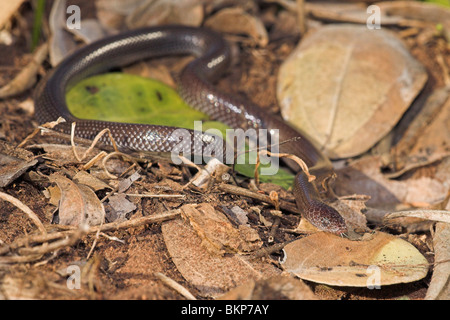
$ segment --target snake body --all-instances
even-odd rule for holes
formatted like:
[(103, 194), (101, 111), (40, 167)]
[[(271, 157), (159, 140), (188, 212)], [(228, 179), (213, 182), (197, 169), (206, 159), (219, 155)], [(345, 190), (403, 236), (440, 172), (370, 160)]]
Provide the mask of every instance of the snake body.
[[(207, 29), (182, 26), (167, 26), (138, 29), (103, 39), (80, 49), (60, 63), (38, 86), (35, 93), (35, 112), (37, 120), (41, 123), (53, 121), (60, 117), (66, 118), (67, 123), (76, 122), (75, 135), (83, 138), (92, 139), (103, 129), (108, 128), (119, 148), (137, 151), (162, 152), (172, 152), (177, 141), (171, 136), (178, 128), (156, 125), (136, 124), (79, 119), (74, 117), (67, 108), (65, 97), (66, 93), (74, 84), (87, 77), (143, 59), (173, 55), (192, 55), (196, 57), (192, 62), (188, 64), (178, 77), (178, 92), (187, 103), (218, 121), (222, 122), (233, 128), (248, 129), (267, 129), (270, 136), (274, 129), (278, 129), (279, 141), (293, 140), (279, 146), (280, 152), (293, 154), (303, 159), (308, 166), (310, 173), (317, 176), (318, 183), (333, 173), (331, 163), (305, 136), (278, 117), (268, 113), (250, 101), (219, 91), (213, 84), (229, 66), (231, 56), (229, 46), (220, 35)], [(299, 209), (307, 220), (320, 229), (337, 234), (345, 233), (347, 228), (344, 220), (337, 211), (323, 202), (316, 185), (309, 182), (305, 173), (301, 169), (295, 177), (293, 191)], [(193, 153), (201, 153), (211, 140), (211, 136), (198, 131), (188, 131), (190, 136), (188, 141)], [(58, 129), (70, 133), (70, 125), (61, 123)], [(101, 142), (109, 143), (106, 136)]]

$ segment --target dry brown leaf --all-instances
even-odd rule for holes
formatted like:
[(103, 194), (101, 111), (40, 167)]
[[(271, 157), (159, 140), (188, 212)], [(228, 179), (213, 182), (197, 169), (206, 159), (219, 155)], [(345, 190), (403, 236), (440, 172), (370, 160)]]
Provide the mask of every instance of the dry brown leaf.
[(104, 207), (94, 192), (87, 186), (80, 184), (78, 185), (67, 178), (58, 174), (53, 174), (49, 176), (50, 182), (56, 183), (61, 192), (61, 197), (59, 201), (59, 224), (65, 225), (80, 226), (84, 224), (91, 226), (99, 225), (103, 222), (105, 215)]
[(382, 1), (375, 4), (380, 7), (381, 11), (393, 18), (399, 17), (404, 18), (429, 22), (436, 24), (442, 24), (445, 31), (447, 39), (450, 40), (450, 9), (438, 4), (412, 1)]
[(450, 300), (450, 285), (449, 281), (450, 275), (450, 252), (449, 248), (450, 238), (450, 224), (440, 222), (436, 224), (436, 229), (433, 235), (433, 242), (435, 263), (432, 277), (425, 299), (430, 300)]
[(429, 158), (432, 151), (434, 156), (434, 154), (449, 154), (450, 150), (450, 93), (450, 88), (445, 89), (448, 93), (446, 101), (442, 105), (439, 113), (435, 116), (433, 120), (417, 137), (416, 143), (410, 152), (410, 158), (417, 157), (417, 158), (424, 157)]
[(270, 277), (279, 274), (279, 270), (270, 264), (259, 261), (247, 259), (245, 257), (237, 255), (229, 255), (223, 256), (212, 255), (201, 245), (202, 241), (188, 224), (178, 220), (163, 223), (162, 228), (163, 237), (172, 260), (183, 277), (200, 291), (201, 295), (209, 297), (216, 297), (235, 287), (239, 284), (252, 279), (256, 280)]
[(450, 211), (440, 210), (423, 210), (417, 209), (419, 210), (400, 211), (387, 214), (384, 218), (384, 220), (390, 220), (395, 219), (401, 217), (413, 217), (422, 219), (427, 220), (438, 221), (448, 223), (450, 224)]
[(251, 280), (231, 290), (217, 299), (220, 300), (282, 300), (286, 299), (293, 300), (313, 300), (317, 299), (309, 287), (302, 281), (300, 279), (285, 275), (279, 275), (270, 278), (256, 281), (255, 280)]
[(415, 168), (424, 163), (425, 165), (434, 159), (442, 158), (446, 154), (450, 154), (450, 148), (449, 144), (450, 138), (450, 130), (447, 129), (450, 127), (450, 87), (443, 87), (435, 90), (429, 95), (423, 104), (419, 113), (415, 116), (413, 120), (408, 122), (406, 131), (402, 134), (402, 138), (398, 142), (395, 147), (396, 168), (403, 168), (398, 174), (402, 174), (410, 168)]
[(116, 30), (121, 29), (124, 25), (126, 16), (130, 15), (137, 8), (146, 0), (96, 0), (95, 3), (97, 12), (97, 16), (100, 21), (105, 28), (109, 30), (111, 29)]
[(304, 39), (282, 66), (279, 73), (277, 91), (283, 117), (295, 126), (306, 132), (333, 158), (343, 158), (358, 155), (366, 151), (389, 132), (398, 121), (426, 82), (427, 75), (423, 66), (415, 60), (397, 37), (384, 29), (373, 32), (365, 27), (348, 25), (329, 25), (320, 29)]
[(95, 191), (97, 191), (107, 189), (113, 189), (108, 184), (85, 171), (80, 171), (76, 173), (77, 174), (73, 177), (73, 181), (78, 184), (82, 184), (88, 186)]
[(202, 1), (198, 0), (186, 0), (182, 1), (176, 0), (149, 0), (144, 2), (126, 17), (126, 23), (129, 28), (133, 28), (156, 25), (167, 24), (177, 24), (193, 26), (200, 26), (204, 18), (204, 14)]
[(336, 180), (335, 189), (338, 194), (347, 194), (362, 193), (370, 195), (371, 199), (367, 203), (367, 205), (375, 208), (386, 207), (396, 204), (426, 203), (431, 204), (445, 198), (447, 194), (447, 188), (445, 183), (435, 178), (422, 177), (415, 179), (410, 179), (402, 181), (392, 180), (385, 177), (380, 170), (382, 163), (380, 156), (367, 156), (354, 162), (349, 166), (337, 171), (339, 178)]
[(33, 160), (29, 161), (18, 158), (4, 154), (0, 150), (0, 188), (3, 188), (9, 185), (13, 182), (29, 169), (30, 167), (34, 166), (37, 162), (37, 160)]
[(127, 214), (133, 211), (137, 208), (135, 204), (131, 202), (127, 199), (125, 194), (117, 194), (108, 198), (107, 217), (108, 222), (112, 222), (117, 220), (121, 220), (125, 219)]
[(217, 31), (239, 35), (247, 35), (251, 37), (255, 43), (264, 48), (268, 43), (268, 34), (262, 22), (256, 17), (249, 14), (243, 9), (240, 7), (234, 7), (232, 8), (226, 8), (221, 10), (209, 18), (205, 22), (205, 26)]
[(202, 244), (211, 254), (222, 255), (226, 253), (241, 253), (250, 252), (258, 249), (262, 246), (262, 242), (256, 231), (248, 226), (240, 225), (238, 229), (234, 227), (225, 215), (215, 210), (211, 205), (207, 204), (193, 205), (189, 204), (183, 206), (181, 209), (195, 231), (202, 240)]
[(286, 270), (306, 280), (333, 285), (342, 286), (365, 287), (376, 285), (382, 286), (391, 284), (412, 282), (424, 278), (428, 271), (428, 262), (415, 247), (405, 241), (385, 233), (378, 232), (368, 236), (369, 240), (353, 241), (327, 233), (317, 233), (288, 244), (284, 249), (286, 255), (282, 265)]
[[(43, 149), (45, 153), (42, 157), (45, 159), (51, 159), (54, 165), (62, 167), (66, 165), (75, 163), (79, 163), (79, 162), (74, 155), (72, 146), (68, 145), (54, 144), (37, 144), (28, 146), (27, 149), (33, 150), (36, 149)], [(98, 149), (94, 149), (87, 154), (88, 159), (97, 155), (100, 151)], [(89, 148), (78, 146), (77, 149), (78, 154), (84, 154)]]

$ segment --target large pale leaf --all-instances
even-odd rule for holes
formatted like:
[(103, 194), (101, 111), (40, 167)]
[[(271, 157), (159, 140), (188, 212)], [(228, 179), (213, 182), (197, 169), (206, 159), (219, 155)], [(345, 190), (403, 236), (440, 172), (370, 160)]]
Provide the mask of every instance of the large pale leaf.
[(428, 271), (428, 262), (418, 250), (408, 242), (385, 233), (379, 232), (362, 241), (353, 241), (335, 236), (327, 233), (320, 232), (288, 244), (285, 248), (286, 257), (282, 264), (285, 269), (303, 279), (330, 285), (361, 287), (381, 286), (415, 281), (424, 278)]
[(354, 156), (366, 151), (390, 131), (410, 105), (423, 86), (427, 78), (424, 67), (413, 58), (400, 40), (386, 30), (369, 30), (365, 26), (331, 25), (322, 28), (303, 40), (281, 67), (279, 75), (277, 91), (283, 117), (296, 126), (310, 135), (319, 145), (324, 147), (330, 157), (337, 158)]

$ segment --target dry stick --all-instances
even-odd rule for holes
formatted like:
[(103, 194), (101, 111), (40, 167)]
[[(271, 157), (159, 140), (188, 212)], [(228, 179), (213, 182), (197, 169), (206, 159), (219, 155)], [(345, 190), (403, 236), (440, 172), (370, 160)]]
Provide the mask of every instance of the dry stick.
[(125, 195), (129, 197), (148, 198), (185, 198), (186, 196), (187, 195), (173, 194), (175, 195), (161, 194), (130, 194), (126, 193)]
[(188, 290), (172, 279), (161, 273), (158, 272), (154, 275), (159, 279), (163, 282), (163, 283), (172, 288), (179, 293), (189, 300), (197, 300)]
[(17, 199), (5, 193), (1, 192), (0, 193), (0, 198), (4, 200), (9, 202), (27, 214), (27, 215), (33, 222), (43, 235), (44, 235), (48, 234), (44, 226), (36, 214), (26, 205)]
[(60, 117), (55, 121), (46, 123), (37, 128), (20, 143), (17, 147), (17, 148), (21, 148), (30, 140), (41, 131), (42, 133), (40, 134), (44, 134), (44, 132), (55, 127), (57, 125), (66, 121), (64, 118)]
[(61, 240), (56, 241), (52, 243), (44, 243), (44, 245), (31, 248), (23, 248), (19, 249), (19, 254), (23, 256), (30, 255), (42, 255), (56, 250), (61, 248), (74, 245), (84, 235), (86, 231), (78, 229), (67, 237)]
[(305, 35), (305, 34), (307, 30), (306, 18), (305, 1), (303, 0), (297, 0), (297, 9), (298, 25), (300, 32), (301, 36)]
[[(96, 233), (99, 231), (103, 232), (131, 228), (153, 223), (157, 223), (177, 218), (181, 214), (181, 210), (177, 209), (163, 214), (153, 215), (121, 222), (116, 222), (105, 224), (101, 226), (94, 226), (89, 228), (84, 234), (89, 234)], [(38, 243), (43, 243), (69, 237), (77, 232), (78, 228), (71, 226), (57, 226), (67, 230), (46, 234), (32, 235), (19, 239), (8, 245), (0, 248), (0, 254), (5, 254), (16, 249)]]
[[(269, 196), (262, 194), (253, 192), (241, 187), (236, 186), (227, 184), (221, 184), (216, 187), (224, 192), (247, 197), (263, 202), (270, 204), (275, 206), (276, 205)], [(289, 203), (290, 202), (279, 200), (279, 208), (289, 211), (293, 213), (300, 214), (300, 212), (297, 207), (293, 204)]]

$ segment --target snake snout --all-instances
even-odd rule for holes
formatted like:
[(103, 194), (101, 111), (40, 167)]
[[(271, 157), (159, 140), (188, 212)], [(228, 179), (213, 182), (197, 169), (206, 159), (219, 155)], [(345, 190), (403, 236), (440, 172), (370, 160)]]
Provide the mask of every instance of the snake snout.
[(342, 217), (335, 209), (322, 202), (318, 201), (312, 201), (307, 211), (306, 215), (306, 219), (312, 224), (316, 227), (324, 231), (340, 235), (347, 233), (348, 229), (344, 219)]

